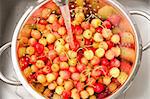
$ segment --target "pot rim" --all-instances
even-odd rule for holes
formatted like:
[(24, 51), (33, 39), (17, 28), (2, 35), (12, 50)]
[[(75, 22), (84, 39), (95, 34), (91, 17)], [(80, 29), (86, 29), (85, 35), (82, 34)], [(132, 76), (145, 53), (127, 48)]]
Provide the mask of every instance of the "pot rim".
[[(133, 18), (129, 13), (124, 7), (124, 6), (119, 3), (118, 1), (114, 0), (108, 0), (107, 3), (116, 8), (123, 14), (131, 26), (133, 30), (136, 41), (136, 58), (135, 63), (133, 69), (125, 83), (121, 86), (118, 90), (108, 97), (106, 97), (111, 99), (115, 98), (126, 91), (129, 87), (134, 79), (136, 74), (137, 74), (138, 70), (140, 66), (142, 55), (142, 42), (140, 34), (136, 24)], [(37, 99), (44, 99), (44, 97), (32, 88), (27, 81), (22, 73), (18, 64), (17, 51), (17, 41), (18, 35), (20, 31), (26, 22), (29, 17), (40, 7), (49, 1), (50, 0), (46, 0), (44, 1), (35, 7), (31, 6), (25, 13), (21, 18), (18, 23), (15, 29), (12, 40), (11, 55), (14, 68), (18, 78), (28, 92)]]

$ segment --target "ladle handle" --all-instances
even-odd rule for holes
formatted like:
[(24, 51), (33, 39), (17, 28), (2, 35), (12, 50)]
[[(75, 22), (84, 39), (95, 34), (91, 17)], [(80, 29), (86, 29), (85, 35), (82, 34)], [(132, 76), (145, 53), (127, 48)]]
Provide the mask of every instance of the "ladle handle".
[[(20, 86), (22, 84), (18, 81), (14, 81), (7, 78), (3, 75), (1, 71), (0, 72), (0, 80), (1, 80), (6, 83), (12, 85), (16, 86)], [(7, 48), (11, 47), (11, 42), (10, 42), (8, 43), (7, 43), (0, 48), (0, 57), (1, 55)]]
[[(150, 14), (146, 12), (138, 10), (133, 10), (129, 11), (131, 15), (139, 15), (145, 17), (147, 20), (148, 18), (149, 23), (150, 21)], [(144, 51), (150, 48), (150, 41), (144, 45), (142, 49)]]

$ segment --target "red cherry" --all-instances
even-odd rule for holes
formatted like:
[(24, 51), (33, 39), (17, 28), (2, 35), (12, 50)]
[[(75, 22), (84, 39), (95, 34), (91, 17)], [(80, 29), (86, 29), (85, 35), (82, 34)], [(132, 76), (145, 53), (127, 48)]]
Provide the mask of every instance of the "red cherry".
[(106, 41), (107, 44), (109, 49), (112, 49), (110, 48), (114, 47), (114, 43), (113, 43), (110, 41)]
[(28, 62), (30, 61), (29, 57), (25, 57), (25, 61)]
[(92, 57), (94, 58), (89, 62), (93, 65), (99, 65), (100, 63), (100, 58), (96, 57)]
[(57, 79), (59, 75), (59, 73), (58, 72), (53, 72), (53, 74), (54, 74)]
[(36, 77), (37, 76), (41, 74), (45, 74), (47, 73), (43, 72), (42, 68), (40, 71), (39, 69), (36, 73)]
[(49, 61), (48, 60), (48, 58), (47, 57), (43, 55), (44, 56), (41, 55), (39, 59), (40, 60), (44, 61), (45, 62)]
[(111, 25), (118, 26), (119, 25), (121, 18), (120, 16), (116, 14), (117, 15), (113, 15), (108, 18), (108, 20), (113, 24)]
[(71, 25), (72, 31), (74, 35), (74, 32), (75, 26), (73, 25)]
[(83, 50), (79, 50), (77, 54), (77, 59), (80, 61), (83, 56), (84, 51)]
[(70, 65), (69, 70), (71, 73), (75, 73), (77, 71), (76, 67), (72, 66), (71, 67)]
[(25, 61), (24, 66), (21, 66), (21, 71), (25, 71), (23, 70), (25, 69), (28, 67), (28, 63), (26, 62)]
[(112, 80), (111, 78), (112, 82), (116, 83), (118, 87), (119, 86), (122, 84), (116, 79), (118, 78), (112, 78)]
[(95, 51), (98, 49), (91, 47), (86, 48), (89, 50), (92, 50), (95, 54)]
[(89, 39), (85, 39), (85, 45), (91, 45), (92, 43), (93, 42)]
[(77, 85), (78, 81), (75, 80), (73, 81), (74, 85)]
[(111, 29), (112, 26), (110, 22), (111, 21), (105, 20), (102, 25), (108, 29)]
[(53, 44), (49, 44), (48, 47), (49, 50), (54, 50), (54, 45)]
[(63, 99), (70, 99), (71, 95), (71, 91), (68, 91), (67, 90), (63, 91), (63, 95), (62, 93)]
[(62, 70), (64, 71), (60, 71), (59, 74), (64, 80), (68, 80), (70, 78), (71, 74), (71, 72), (67, 70)]
[(79, 64), (77, 65), (77, 69), (80, 73), (81, 72), (86, 69), (86, 66), (83, 64)]
[(52, 60), (57, 57), (57, 52), (54, 50), (50, 50), (48, 54), (48, 58)]
[(54, 58), (53, 63), (55, 64), (59, 64), (60, 63), (60, 59), (61, 58), (58, 57)]
[(106, 58), (102, 58), (101, 61), (101, 65), (108, 66), (110, 64), (108, 60)]
[(108, 67), (104, 66), (102, 66), (101, 72), (102, 70), (102, 75), (108, 75), (109, 69), (108, 71)]
[(96, 27), (96, 32), (101, 33), (102, 33), (103, 28), (102, 27), (98, 27), (97, 29)]
[(44, 49), (44, 45), (40, 44), (41, 43), (36, 43), (35, 45), (35, 49), (39, 55), (40, 54), (43, 53)]
[(79, 81), (76, 85), (77, 90), (80, 91), (84, 90), (84, 83), (80, 82)]
[(35, 64), (37, 60), (37, 56), (36, 55), (32, 55), (31, 57), (30, 55), (30, 62), (31, 64)]
[(39, 24), (43, 25), (47, 25), (48, 23), (46, 20), (42, 19), (39, 21)]
[(82, 22), (81, 27), (86, 30), (87, 29), (91, 28), (90, 27), (90, 23), (88, 22)]
[(131, 67), (130, 63), (123, 61), (122, 60), (120, 67), (121, 71), (123, 71), (129, 74), (130, 74), (130, 73), (132, 69), (132, 65)]
[(77, 73), (72, 73), (71, 77), (73, 81), (79, 81), (80, 79), (80, 73), (76, 72)]
[(19, 61), (20, 66), (22, 71), (26, 68), (27, 68), (29, 64), (29, 60), (30, 61), (28, 57), (22, 57)]
[(63, 26), (64, 25), (65, 25), (63, 17), (60, 17), (58, 21), (59, 21), (59, 24)]
[(51, 67), (50, 66), (46, 66), (42, 69), (44, 74), (47, 74), (51, 72)]
[(105, 92), (102, 93), (100, 93), (97, 95), (97, 99), (103, 99), (110, 94), (107, 93)]
[(35, 73), (30, 75), (29, 74), (29, 79), (32, 79), (30, 80), (35, 79), (37, 78), (37, 77)]
[(100, 70), (92, 70), (91, 75), (91, 76), (95, 78), (99, 77), (102, 73), (102, 71)]
[(52, 25), (52, 30), (56, 32), (58, 31), (58, 29), (62, 26), (57, 22), (59, 21), (55, 21)]
[(76, 40), (74, 40), (74, 43), (75, 47), (69, 44), (70, 48), (74, 51), (77, 51), (79, 49), (80, 45), (80, 43)]
[(69, 58), (65, 55), (60, 55), (59, 58), (61, 62), (67, 61), (68, 59)]
[[(95, 79), (92, 77), (88, 78), (86, 81), (86, 83), (91, 83), (89, 84), (93, 85), (96, 83), (96, 79)], [(91, 85), (89, 85), (89, 86), (90, 86)]]
[(120, 61), (117, 59), (115, 58), (110, 61), (110, 65), (111, 69), (113, 67), (119, 67), (120, 65)]
[(100, 83), (96, 83), (94, 87), (94, 91), (97, 93), (101, 93), (104, 89), (104, 85), (103, 85)]
[(74, 30), (75, 34), (80, 35), (83, 33), (83, 30), (81, 26), (77, 25), (77, 27), (76, 25)]
[(50, 66), (52, 65), (50, 61), (47, 61), (46, 66), (52, 67)]

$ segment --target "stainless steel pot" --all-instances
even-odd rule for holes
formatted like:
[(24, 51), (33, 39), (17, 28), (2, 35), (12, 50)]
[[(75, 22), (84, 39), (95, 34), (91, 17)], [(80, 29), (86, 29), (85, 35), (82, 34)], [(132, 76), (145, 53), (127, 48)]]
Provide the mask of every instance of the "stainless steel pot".
[[(113, 98), (115, 98), (126, 91), (132, 83), (137, 73), (140, 66), (142, 56), (142, 52), (143, 52), (149, 48), (150, 48), (150, 42), (143, 46), (142, 45), (141, 37), (139, 31), (135, 22), (132, 16), (130, 15), (139, 15), (144, 17), (148, 19), (149, 22), (150, 20), (150, 15), (147, 13), (143, 11), (127, 11), (120, 3), (115, 0), (106, 0), (106, 2), (114, 7), (120, 11), (127, 20), (131, 26), (135, 36), (136, 42), (136, 56), (135, 65), (130, 75), (127, 80), (122, 87), (113, 94), (107, 98), (115, 99)], [(16, 45), (17, 41), (18, 34), (23, 25), (31, 14), (37, 9), (41, 6), (49, 1), (50, 0), (38, 0), (38, 6), (34, 7), (33, 6), (29, 7), (21, 18), (17, 25), (11, 42), (7, 43), (0, 48), (0, 56), (7, 48), (11, 47), (11, 57), (13, 62), (13, 66), (18, 77), (19, 81), (14, 81), (7, 79), (0, 71), (0, 79), (4, 82), (8, 84), (18, 86), (23, 85), (29, 93), (35, 97), (35, 98), (40, 99), (44, 99), (44, 97), (35, 91), (28, 83), (24, 77), (21, 71), (20, 70), (19, 65), (17, 59)]]

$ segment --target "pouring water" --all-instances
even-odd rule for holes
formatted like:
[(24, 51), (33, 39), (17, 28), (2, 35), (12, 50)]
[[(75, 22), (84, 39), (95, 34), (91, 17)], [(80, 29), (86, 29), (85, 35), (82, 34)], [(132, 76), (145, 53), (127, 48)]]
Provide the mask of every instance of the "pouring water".
[(71, 25), (70, 11), (69, 8), (68, 4), (68, 0), (55, 0), (56, 4), (60, 7), (61, 12), (64, 19), (65, 24), (69, 38), (70, 44), (73, 48), (75, 48), (73, 36)]

